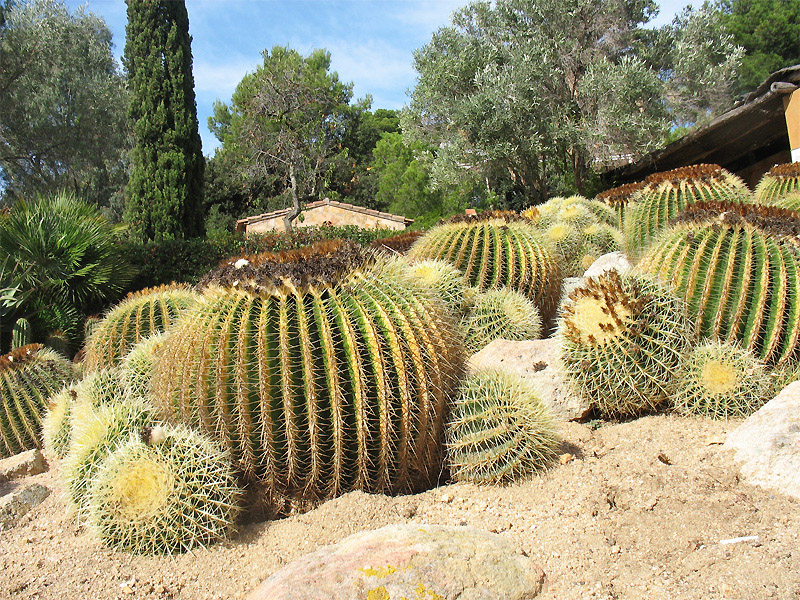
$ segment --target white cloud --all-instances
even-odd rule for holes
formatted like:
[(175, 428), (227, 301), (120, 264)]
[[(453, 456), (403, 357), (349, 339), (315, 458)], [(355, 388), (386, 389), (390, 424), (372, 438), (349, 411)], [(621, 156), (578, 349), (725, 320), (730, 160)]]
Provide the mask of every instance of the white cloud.
[(212, 64), (203, 60), (193, 62), (193, 71), (195, 82), (196, 93), (212, 92), (222, 99), (229, 99), (237, 85), (247, 73), (255, 71), (260, 61), (260, 56), (253, 59), (246, 59), (242, 58), (226, 64)]
[(450, 23), (450, 15), (456, 10), (467, 5), (469, 0), (413, 0), (411, 1), (393, 3), (395, 8), (394, 12), (397, 19), (406, 24), (422, 28), (428, 34)]

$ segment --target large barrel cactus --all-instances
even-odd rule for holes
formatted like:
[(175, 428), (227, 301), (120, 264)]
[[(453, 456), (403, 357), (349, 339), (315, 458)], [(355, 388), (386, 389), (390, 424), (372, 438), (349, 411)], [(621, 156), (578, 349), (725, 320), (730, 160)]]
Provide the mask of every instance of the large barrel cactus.
[(353, 489), (392, 493), (423, 489), (434, 483), (441, 469), (444, 425), (448, 402), (463, 372), (463, 343), (450, 310), (432, 294), (400, 275), (404, 269), (369, 260), (370, 254), (351, 243), (333, 241), (294, 251), (232, 261), (202, 280), (205, 300), (184, 315), (165, 341), (154, 368), (152, 387), (156, 402), (168, 415), (208, 432), (230, 451), (239, 469), (267, 501), (286, 497), (307, 500), (329, 498)]
[(640, 268), (653, 274), (668, 282), (679, 296), (686, 299), (690, 313), (695, 318), (698, 335), (725, 341), (736, 341), (769, 364), (781, 364), (797, 356), (800, 337), (800, 250), (797, 236), (800, 231), (800, 213), (776, 208), (732, 203), (703, 203), (688, 209), (652, 246), (640, 262)]
[(617, 219), (615, 224), (617, 228), (624, 229), (625, 217), (629, 205), (635, 202), (636, 196), (639, 191), (646, 186), (646, 182), (640, 181), (641, 182), (628, 183), (602, 192), (595, 197), (595, 200), (603, 203), (610, 207), (615, 212)]
[(64, 384), (74, 379), (76, 374), (72, 364), (59, 354), (38, 344), (31, 344), (14, 350), (10, 353), (0, 357), (0, 451), (0, 458), (10, 456), (26, 450), (41, 446), (41, 423), (46, 410), (48, 397), (61, 389)]
[(434, 228), (416, 242), (409, 252), (409, 256), (416, 258), (431, 258), (447, 261), (463, 272), (469, 285), (475, 286), (482, 290), (504, 287), (508, 287), (524, 294), (534, 301), (545, 319), (553, 314), (560, 293), (561, 275), (557, 261), (542, 238), (542, 234), (528, 220), (513, 213), (488, 212), (475, 216), (461, 216)]
[(800, 163), (795, 162), (784, 164), (776, 165), (764, 175), (755, 190), (755, 197), (758, 203), (773, 205), (778, 205), (781, 197), (800, 191)]
[(86, 344), (84, 364), (88, 371), (112, 366), (128, 353), (135, 344), (152, 334), (163, 332), (173, 324), (182, 311), (196, 303), (199, 298), (197, 293), (186, 285), (171, 285), (154, 288), (148, 288), (132, 294), (109, 311), (103, 319), (92, 328), (92, 333)]
[(751, 194), (741, 179), (717, 165), (693, 165), (651, 175), (646, 178), (644, 187), (636, 193), (636, 203), (630, 207), (625, 226), (626, 249), (629, 255), (638, 256), (661, 230), (684, 209), (691, 205), (699, 202), (724, 201), (741, 203), (752, 201)]

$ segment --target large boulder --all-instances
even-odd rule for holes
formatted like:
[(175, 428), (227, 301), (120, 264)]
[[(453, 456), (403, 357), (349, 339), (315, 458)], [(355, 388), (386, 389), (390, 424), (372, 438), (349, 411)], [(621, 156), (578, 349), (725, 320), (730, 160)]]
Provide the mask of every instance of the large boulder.
[(520, 600), (534, 598), (540, 592), (544, 577), (543, 571), (521, 552), (500, 536), (471, 528), (434, 525), (402, 524), (359, 533), (290, 563), (267, 579), (249, 596), (250, 600), (399, 600), (403, 598), (417, 598), (451, 600)]
[(560, 375), (556, 357), (556, 345), (552, 338), (547, 339), (515, 341), (499, 339), (492, 342), (470, 358), (467, 365), (470, 372), (484, 368), (500, 369), (515, 373), (532, 382), (540, 393), (543, 401), (550, 409), (555, 418), (562, 421), (579, 420), (587, 416), (590, 410), (589, 404), (571, 389)]
[(777, 396), (748, 418), (735, 430), (728, 435), (725, 446), (735, 450), (735, 460), (742, 463), (740, 468), (743, 479), (749, 483), (772, 489), (800, 499), (800, 382), (794, 382), (788, 386)]
[(1, 460), (0, 461), (0, 482), (6, 481), (20, 477), (34, 475), (42, 473), (47, 470), (47, 465), (43, 456), (39, 449), (32, 449)]
[(0, 530), (8, 529), (16, 525), (20, 518), (26, 514), (34, 507), (41, 503), (50, 493), (49, 489), (42, 485), (38, 484), (31, 484), (21, 489), (15, 490), (0, 497)]
[(600, 256), (585, 272), (583, 276), (587, 278), (597, 276), (609, 270), (616, 270), (621, 275), (628, 272), (633, 268), (624, 252), (616, 251)]

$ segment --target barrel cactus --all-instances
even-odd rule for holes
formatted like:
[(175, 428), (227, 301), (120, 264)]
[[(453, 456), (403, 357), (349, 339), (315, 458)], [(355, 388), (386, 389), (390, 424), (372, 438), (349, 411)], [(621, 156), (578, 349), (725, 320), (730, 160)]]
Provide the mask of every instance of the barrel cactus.
[(513, 213), (488, 212), (473, 216), (460, 216), (446, 223), (433, 228), (417, 241), (409, 251), (409, 256), (413, 258), (429, 258), (447, 261), (463, 272), (468, 284), (484, 290), (505, 287), (521, 292), (533, 300), (543, 317), (548, 318), (554, 313), (560, 291), (561, 275), (557, 261), (540, 233), (528, 220)]
[(465, 307), (465, 290), (467, 286), (462, 273), (449, 263), (438, 260), (423, 259), (414, 261), (406, 260), (398, 261), (400, 265), (407, 269), (409, 276), (415, 280), (422, 286), (434, 292), (456, 313), (461, 313)]
[(77, 395), (74, 384), (69, 384), (53, 395), (48, 400), (48, 407), (42, 423), (42, 439), (45, 451), (51, 456), (60, 459), (65, 457), (69, 448), (71, 436), (71, 430), (72, 408), (76, 400)]
[(637, 201), (630, 209), (630, 213), (626, 220), (625, 230), (626, 248), (629, 255), (639, 256), (656, 235), (668, 225), (669, 221), (690, 205), (700, 202), (722, 201), (739, 203), (752, 201), (751, 194), (741, 179), (717, 165), (693, 165), (651, 175), (646, 178), (644, 187), (637, 192)]
[(174, 554), (209, 545), (224, 539), (233, 529), (239, 509), (242, 492), (237, 483), (229, 456), (206, 436), (182, 426), (157, 426), (133, 433), (129, 441), (114, 449), (98, 468), (87, 501), (90, 527), (104, 543), (115, 549), (140, 554)]
[(12, 328), (12, 350), (18, 348), (28, 345), (32, 342), (32, 330), (30, 322), (26, 318), (21, 318), (16, 320)]
[(148, 288), (132, 294), (109, 311), (102, 321), (94, 326), (91, 337), (87, 340), (84, 363), (87, 370), (101, 369), (116, 364), (137, 343), (149, 335), (167, 330), (176, 320), (180, 313), (197, 302), (199, 295), (189, 287), (184, 285), (170, 285), (153, 288)]
[(769, 207), (731, 203), (703, 203), (690, 208), (653, 245), (641, 260), (640, 268), (668, 282), (679, 296), (686, 299), (689, 311), (695, 320), (698, 336), (739, 343), (769, 365), (781, 364), (798, 357), (798, 341), (800, 337), (800, 251), (796, 237), (800, 231), (800, 213)]
[(32, 448), (41, 447), (41, 425), (47, 406), (47, 399), (76, 377), (72, 364), (57, 353), (38, 344), (31, 344), (14, 350), (8, 354), (0, 356), (0, 400), (3, 404), (0, 408), (0, 458), (7, 457)]
[(457, 480), (492, 485), (510, 483), (547, 467), (557, 456), (560, 440), (556, 423), (530, 382), (515, 374), (494, 370), (481, 370), (468, 377), (462, 385), (459, 395), (454, 405), (448, 425), (447, 448), (452, 477)]
[(119, 369), (120, 376), (119, 380), (126, 393), (145, 400), (150, 393), (150, 381), (155, 360), (169, 334), (163, 331), (150, 336), (138, 342), (122, 360)]
[(607, 190), (597, 195), (594, 199), (607, 205), (615, 212), (616, 218), (615, 226), (620, 229), (624, 229), (625, 218), (628, 207), (635, 202), (637, 193), (646, 186), (646, 182), (640, 181), (626, 184)]
[(527, 297), (513, 290), (503, 289), (477, 293), (472, 309), (462, 320), (462, 326), (465, 336), (467, 347), (470, 352), (476, 352), (495, 339), (526, 340), (539, 338), (542, 332), (542, 322), (537, 308)]
[(770, 399), (773, 391), (773, 382), (765, 366), (750, 352), (728, 342), (707, 341), (685, 353), (677, 377), (676, 392), (672, 400), (674, 409), (681, 414), (692, 415), (701, 415), (717, 419), (748, 417)]
[(683, 303), (664, 286), (651, 278), (636, 274), (620, 275), (617, 271), (611, 270), (588, 280), (584, 285), (573, 290), (563, 304), (556, 337), (561, 366), (566, 380), (606, 417), (625, 417), (636, 416), (660, 407), (672, 394), (674, 387), (674, 374), (684, 349), (690, 342), (690, 327)]
[(400, 234), (384, 238), (380, 238), (373, 241), (370, 245), (373, 249), (392, 252), (399, 254), (405, 254), (410, 248), (422, 235), (422, 231), (408, 231)]
[(780, 198), (795, 192), (800, 192), (800, 163), (795, 162), (784, 164), (776, 165), (764, 175), (755, 190), (755, 197), (757, 202), (770, 205), (777, 205)]
[(265, 502), (282, 498), (312, 500), (332, 497), (353, 489), (396, 493), (421, 489), (434, 483), (441, 467), (444, 424), (448, 402), (464, 369), (463, 341), (450, 313), (440, 300), (401, 275), (403, 269), (370, 260), (371, 253), (347, 242), (331, 241), (298, 250), (231, 262), (203, 279), (204, 301), (184, 315), (168, 337), (156, 362), (152, 381), (153, 397), (166, 414), (209, 433), (231, 452), (237, 466)]

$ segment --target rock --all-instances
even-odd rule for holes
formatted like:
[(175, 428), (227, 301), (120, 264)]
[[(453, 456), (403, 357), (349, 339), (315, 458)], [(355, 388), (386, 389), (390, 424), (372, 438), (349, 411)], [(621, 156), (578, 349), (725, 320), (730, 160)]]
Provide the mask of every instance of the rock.
[(749, 483), (772, 489), (800, 499), (800, 380), (789, 385), (777, 396), (748, 418), (735, 430), (728, 435), (724, 446), (735, 450), (735, 460), (742, 463), (740, 469), (743, 479)]
[(633, 268), (627, 257), (623, 252), (617, 251), (602, 255), (585, 271), (584, 276), (588, 278), (597, 276), (608, 270), (615, 270), (622, 274), (626, 273)]
[(47, 465), (41, 451), (37, 449), (33, 449), (14, 456), (0, 460), (0, 482), (9, 480), (24, 476), (40, 474), (47, 470)]
[(542, 340), (534, 340), (512, 341), (499, 339), (494, 341), (472, 356), (468, 362), (468, 368), (471, 372), (481, 368), (492, 368), (506, 370), (517, 374), (531, 381), (540, 393), (543, 401), (547, 404), (555, 418), (562, 421), (579, 420), (587, 416), (590, 410), (589, 404), (569, 388), (560, 375), (555, 356), (555, 341), (550, 338)]
[(33, 508), (42, 502), (49, 495), (50, 490), (44, 486), (39, 484), (32, 484), (22, 489), (11, 492), (5, 495), (0, 498), (0, 530), (8, 529), (16, 525), (20, 518)]
[(587, 279), (584, 277), (567, 277), (562, 280), (562, 285), (561, 298), (560, 303), (562, 303), (574, 289), (582, 286)]
[(467, 527), (403, 524), (355, 534), (336, 544), (328, 546), (290, 563), (267, 579), (248, 597), (252, 600), (327, 600), (429, 598), (468, 600), (525, 599), (533, 598), (540, 592), (544, 578), (543, 571), (506, 540), (497, 535)]

